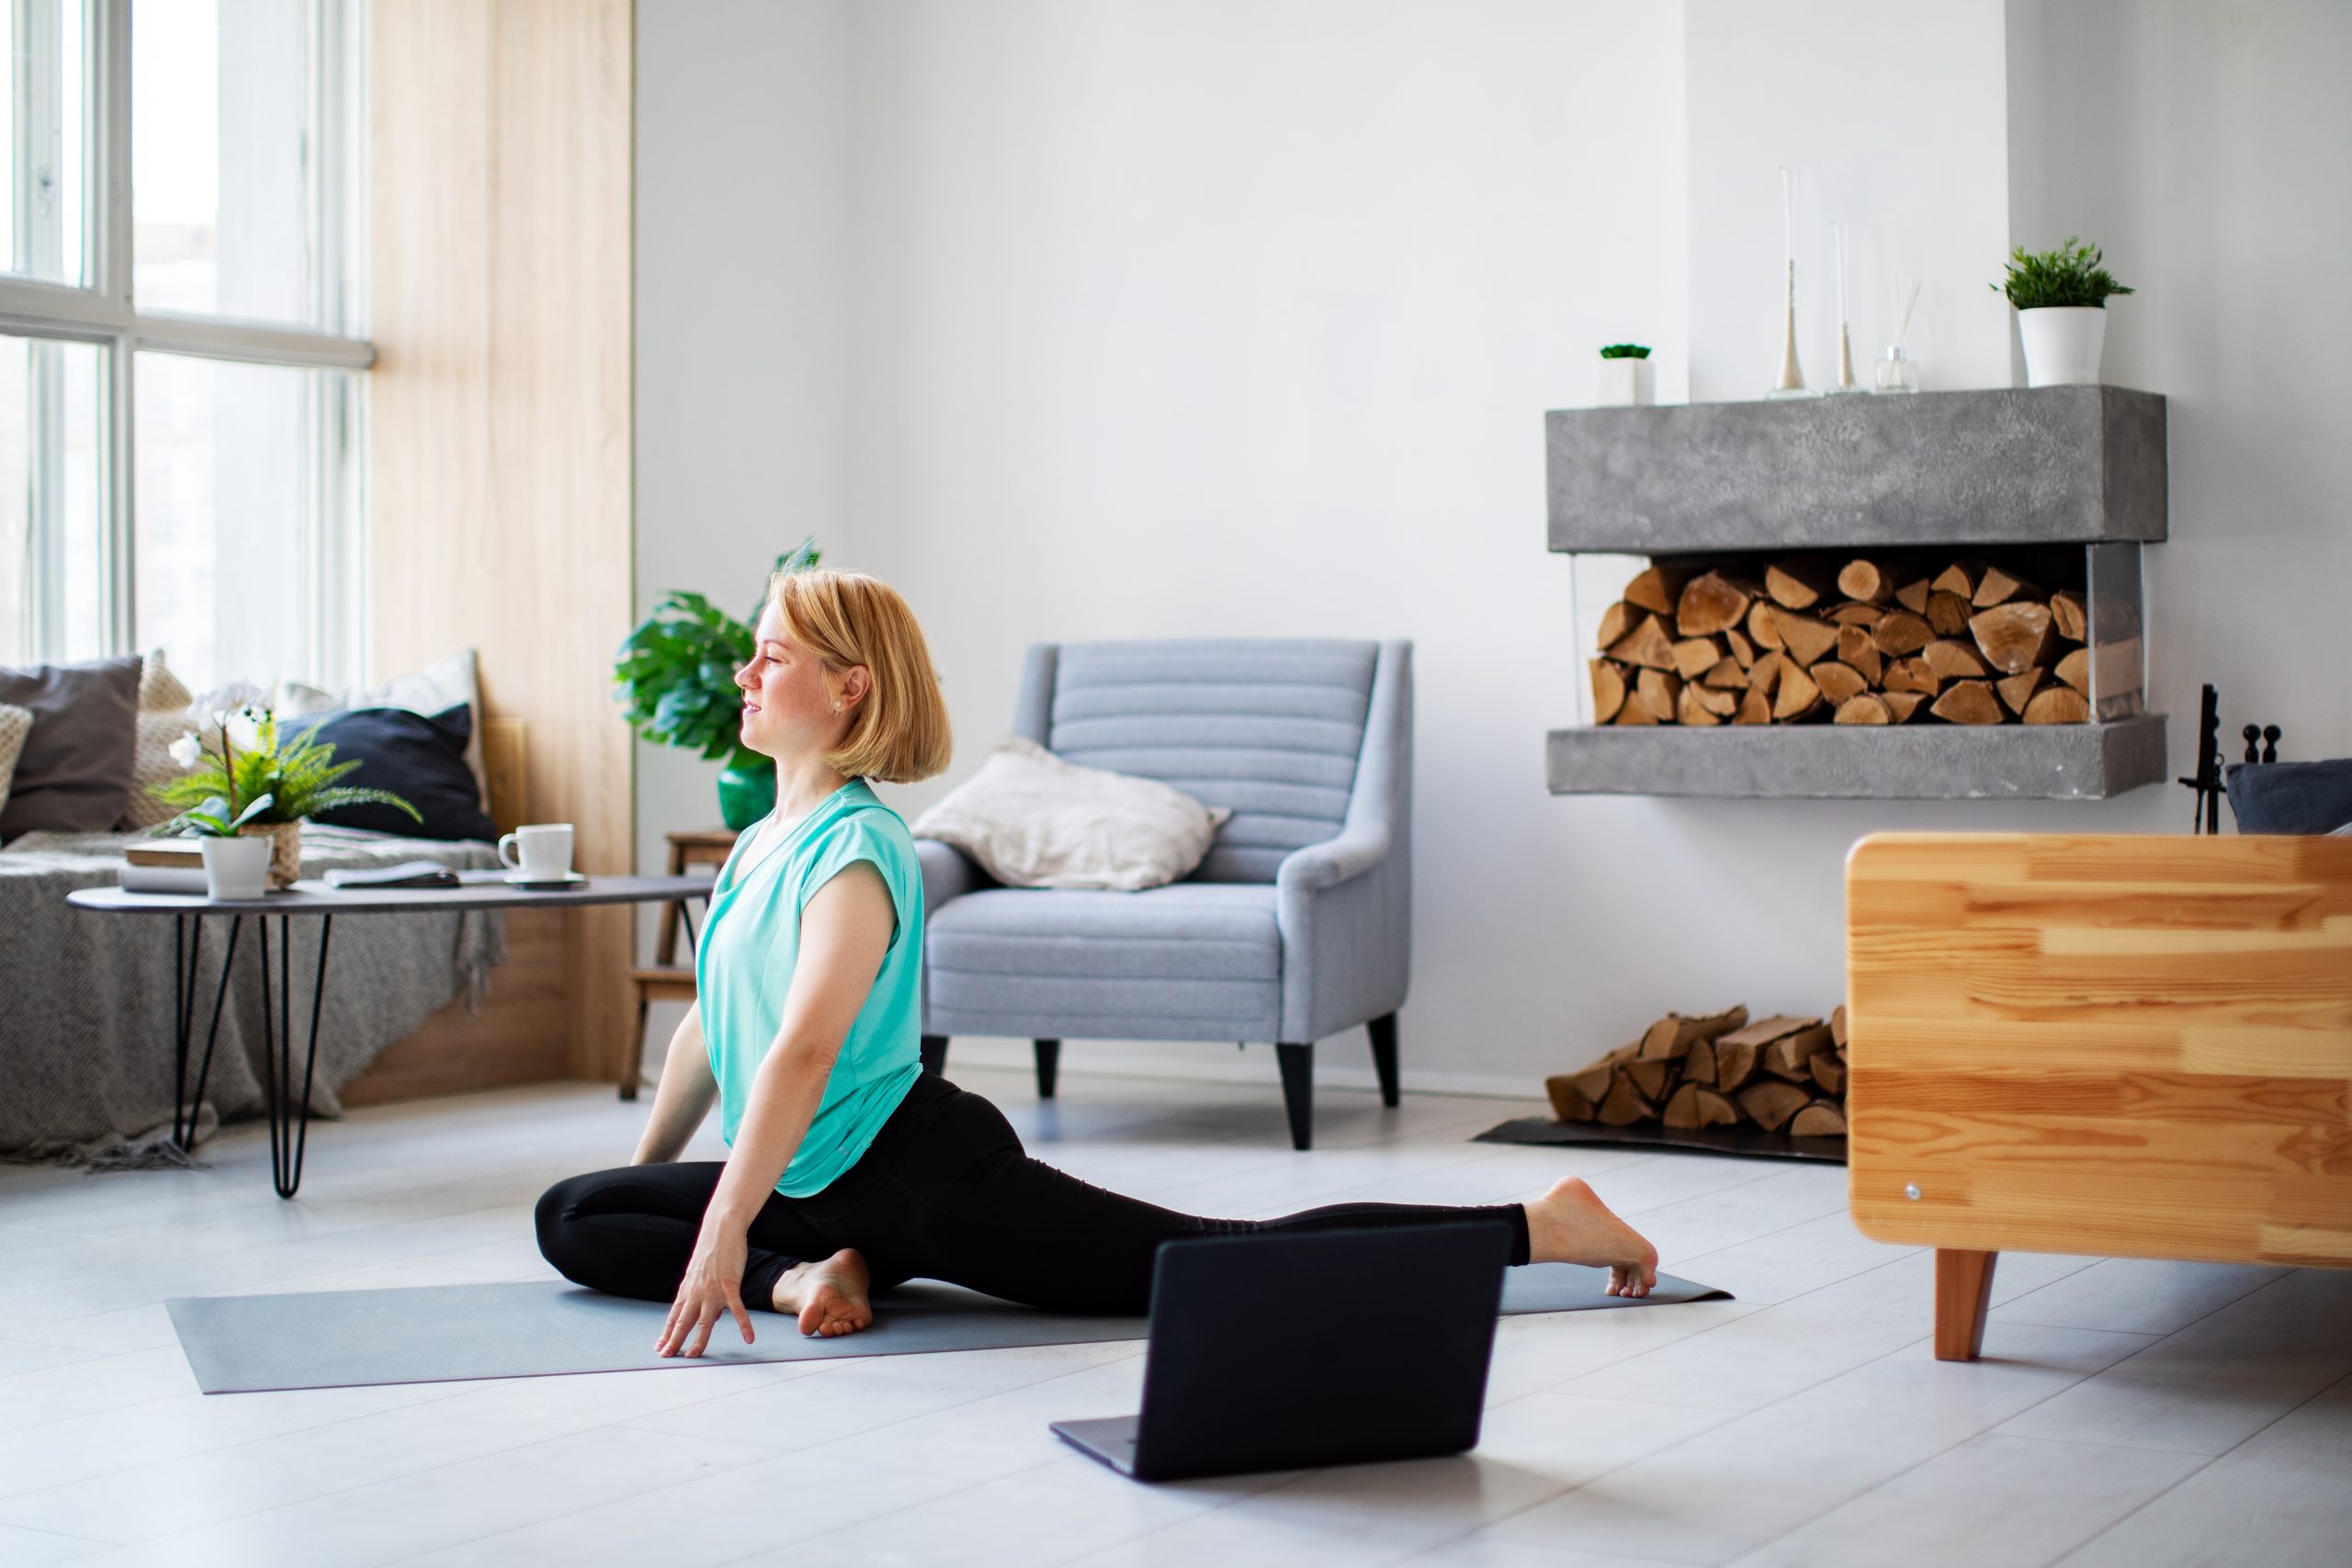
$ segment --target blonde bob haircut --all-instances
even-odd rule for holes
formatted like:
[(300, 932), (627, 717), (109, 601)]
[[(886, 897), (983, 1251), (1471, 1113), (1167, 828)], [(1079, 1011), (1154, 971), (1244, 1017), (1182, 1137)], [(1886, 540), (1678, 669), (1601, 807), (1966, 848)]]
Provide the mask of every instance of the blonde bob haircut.
[(768, 590), (796, 643), (817, 655), (827, 675), (837, 677), (850, 667), (863, 665), (871, 672), (871, 688), (854, 714), (840, 747), (825, 756), (826, 764), (843, 775), (904, 784), (933, 776), (947, 768), (952, 753), (951, 725), (924, 637), (910, 606), (894, 589), (870, 575), (827, 569), (776, 572)]

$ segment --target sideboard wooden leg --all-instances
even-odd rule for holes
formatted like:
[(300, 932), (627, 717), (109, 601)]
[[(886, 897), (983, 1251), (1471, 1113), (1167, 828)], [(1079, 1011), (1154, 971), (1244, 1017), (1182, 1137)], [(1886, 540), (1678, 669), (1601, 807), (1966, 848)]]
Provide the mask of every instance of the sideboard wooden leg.
[(1934, 1353), (1937, 1359), (1961, 1361), (1976, 1359), (1981, 1351), (1997, 1252), (1939, 1248), (1936, 1253), (1936, 1297)]

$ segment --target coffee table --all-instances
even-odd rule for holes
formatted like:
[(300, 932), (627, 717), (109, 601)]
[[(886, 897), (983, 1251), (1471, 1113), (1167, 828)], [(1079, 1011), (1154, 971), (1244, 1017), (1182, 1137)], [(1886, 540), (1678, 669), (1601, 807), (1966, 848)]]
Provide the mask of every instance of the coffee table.
[[(714, 874), (590, 877), (567, 886), (541, 889), (510, 885), (505, 870), (458, 871), (459, 887), (339, 889), (309, 878), (254, 900), (215, 900), (205, 895), (134, 892), (117, 887), (84, 888), (68, 895), (69, 905), (107, 915), (169, 916), (175, 921), (174, 1139), (184, 1148), (191, 1146), (243, 922), (251, 917), (257, 926), (263, 997), (264, 1079), (268, 1113), (273, 1188), (282, 1199), (294, 1197), (301, 1179), (333, 920), (336, 918), (384, 913), (447, 912), (676, 902), (708, 897)], [(298, 916), (317, 916), (320, 925), (308, 1031), (308, 1054), (299, 1096), (293, 1092), (291, 920)], [(194, 1036), (204, 923), (207, 915), (230, 916), (228, 942), (192, 1096), (187, 1091), (187, 1069)], [(272, 916), (277, 918), (276, 1008), (272, 1009)]]

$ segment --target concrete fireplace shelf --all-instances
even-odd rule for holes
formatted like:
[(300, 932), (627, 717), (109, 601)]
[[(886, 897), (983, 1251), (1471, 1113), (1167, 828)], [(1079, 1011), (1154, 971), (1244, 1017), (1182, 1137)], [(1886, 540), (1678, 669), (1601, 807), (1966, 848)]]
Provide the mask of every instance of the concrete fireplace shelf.
[(1973, 727), (1925, 722), (1887, 728), (1815, 724), (1704, 728), (1614, 726), (1553, 730), (1547, 738), (1547, 778), (1552, 794), (1605, 794), (1749, 798), (2105, 799), (2165, 776), (2165, 721), (2162, 715), (2141, 715), (2112, 722), (2073, 725)]
[(1900, 546), (2041, 545), (2163, 541), (2166, 533), (2165, 400), (2158, 395), (2115, 387), (2083, 386), (1554, 412), (1546, 414), (1549, 539), (1552, 550), (1638, 555)]

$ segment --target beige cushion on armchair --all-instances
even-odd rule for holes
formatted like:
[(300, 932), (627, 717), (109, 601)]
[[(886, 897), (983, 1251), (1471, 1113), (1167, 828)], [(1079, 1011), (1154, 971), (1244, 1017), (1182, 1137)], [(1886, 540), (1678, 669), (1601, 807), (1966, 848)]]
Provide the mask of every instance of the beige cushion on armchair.
[(1167, 784), (1069, 763), (1032, 741), (1013, 737), (996, 748), (976, 774), (921, 816), (912, 827), (913, 836), (945, 841), (971, 857), (1001, 883), (1016, 887), (1136, 891), (1176, 882), (1200, 864), (1229, 810), (1209, 807)]

